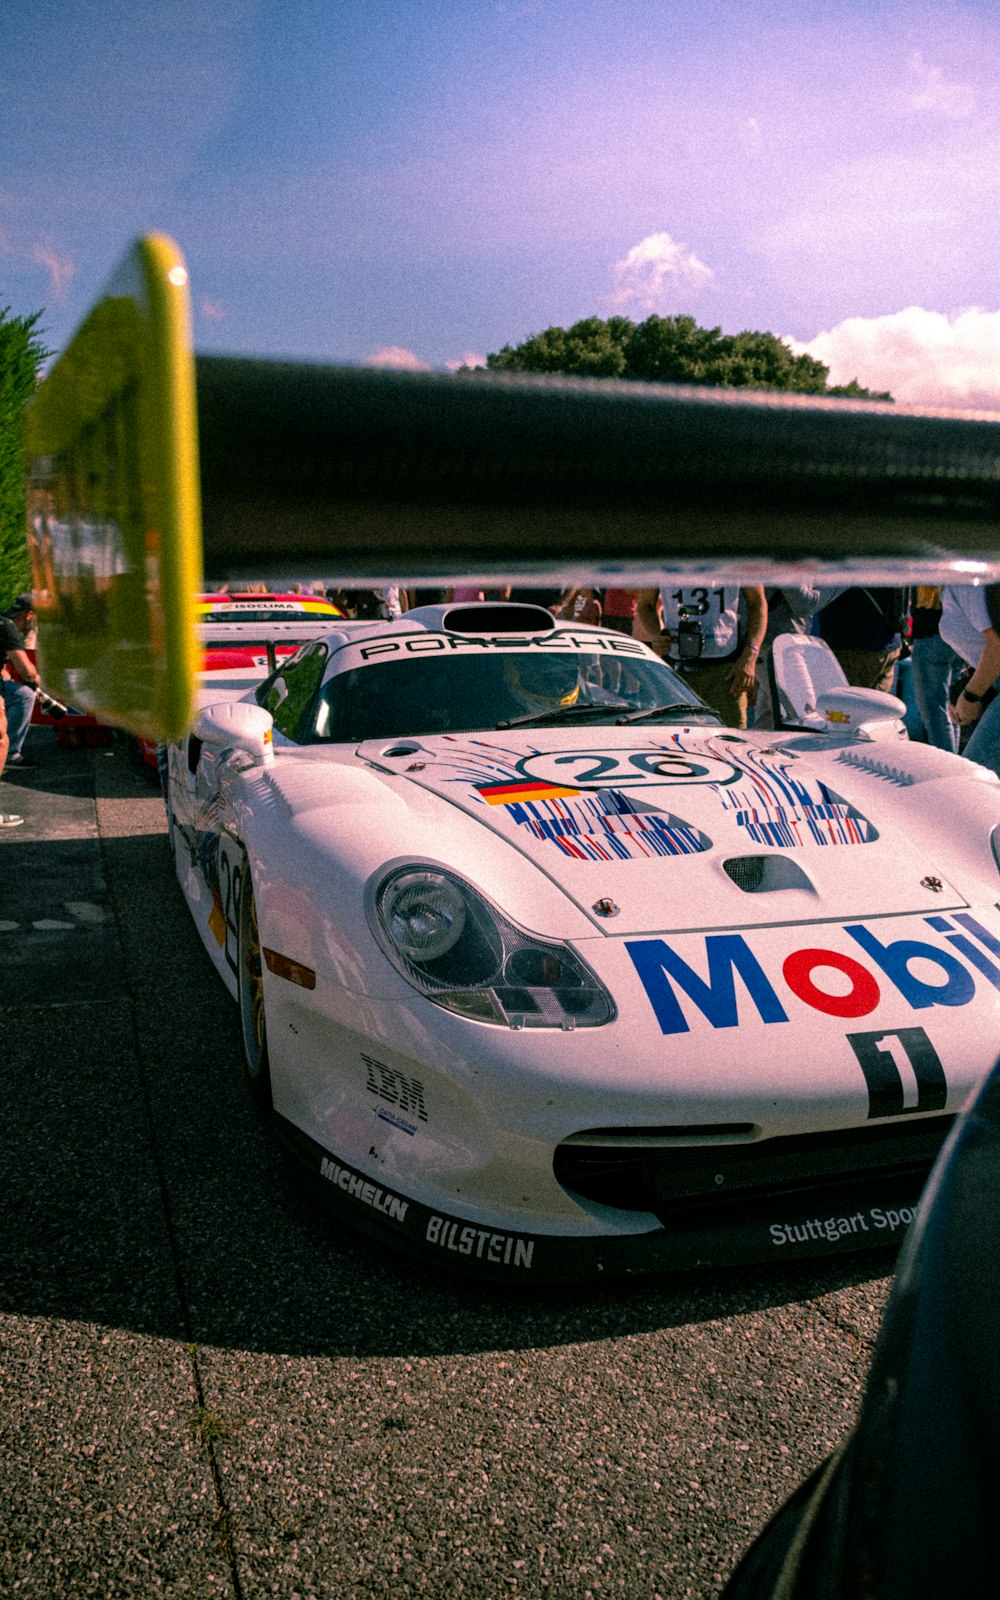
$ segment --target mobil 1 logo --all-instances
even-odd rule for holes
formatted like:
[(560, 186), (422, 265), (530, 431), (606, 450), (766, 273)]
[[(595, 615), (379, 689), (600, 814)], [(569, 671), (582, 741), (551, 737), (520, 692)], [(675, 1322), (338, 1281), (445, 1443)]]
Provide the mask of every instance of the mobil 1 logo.
[(947, 1100), (947, 1081), (940, 1059), (924, 1028), (907, 1027), (894, 1031), (850, 1033), (846, 1036), (865, 1077), (868, 1091), (868, 1119), (895, 1117), (909, 1113), (924, 1113), (944, 1110)]

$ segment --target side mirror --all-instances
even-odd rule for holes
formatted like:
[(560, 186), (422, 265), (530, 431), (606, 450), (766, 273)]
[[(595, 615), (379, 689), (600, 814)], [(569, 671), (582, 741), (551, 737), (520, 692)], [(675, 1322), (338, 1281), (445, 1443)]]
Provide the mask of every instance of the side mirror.
[(255, 704), (237, 700), (213, 704), (203, 709), (196, 719), (193, 731), (195, 738), (217, 750), (228, 749), (242, 753), (249, 758), (249, 764), (266, 766), (273, 763), (273, 720), (270, 712)]
[(850, 686), (837, 658), (825, 641), (810, 635), (788, 634), (775, 637), (769, 666), (775, 728), (821, 733), (866, 742), (906, 739), (905, 702), (888, 693)]
[(832, 735), (845, 735), (863, 742), (903, 739), (907, 737), (903, 720), (906, 710), (905, 702), (895, 696), (877, 690), (846, 686), (823, 691), (817, 698), (817, 709), (823, 720), (824, 731)]
[(828, 645), (818, 637), (798, 634), (782, 634), (774, 638), (769, 665), (771, 693), (775, 728), (780, 729), (823, 731), (827, 725), (818, 708), (820, 696), (825, 692), (848, 687), (847, 680), (838, 660)]

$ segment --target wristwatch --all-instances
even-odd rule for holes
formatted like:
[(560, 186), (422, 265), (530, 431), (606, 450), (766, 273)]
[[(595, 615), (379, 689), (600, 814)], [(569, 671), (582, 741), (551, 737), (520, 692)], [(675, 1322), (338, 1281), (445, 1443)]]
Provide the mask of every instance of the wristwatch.
[(962, 688), (961, 695), (972, 704), (978, 704), (983, 701), (984, 695), (971, 691), (967, 688)]

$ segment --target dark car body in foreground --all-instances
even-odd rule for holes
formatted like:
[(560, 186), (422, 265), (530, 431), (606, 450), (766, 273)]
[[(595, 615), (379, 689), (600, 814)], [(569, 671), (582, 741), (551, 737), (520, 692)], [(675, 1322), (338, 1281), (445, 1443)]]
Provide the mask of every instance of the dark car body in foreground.
[(722, 1600), (988, 1600), (1000, 1589), (1000, 1539), (996, 1510), (1000, 1496), (1000, 1372), (997, 1360), (1000, 1331), (1000, 1063), (956, 1123), (933, 1170), (917, 1218), (907, 1237), (876, 1349), (858, 1424), (843, 1446), (805, 1482), (767, 1526), (727, 1584)]

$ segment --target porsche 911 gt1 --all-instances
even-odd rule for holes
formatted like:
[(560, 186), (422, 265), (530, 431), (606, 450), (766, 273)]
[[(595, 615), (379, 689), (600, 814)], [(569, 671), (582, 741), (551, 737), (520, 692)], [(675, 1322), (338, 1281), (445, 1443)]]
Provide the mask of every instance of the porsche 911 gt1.
[(646, 644), (611, 630), (559, 622), (539, 607), (488, 605), (425, 607), (393, 622), (336, 622), (251, 688), (224, 697), (207, 682), (193, 733), (167, 748), (167, 822), (179, 880), (206, 949), (240, 1008), (247, 1085), (321, 1195), (359, 1227), (440, 1265), (504, 1283), (567, 1280), (851, 1250), (899, 1241), (917, 1206), (924, 1178), (955, 1114), (994, 1060), (1000, 1019), (1000, 784), (970, 761), (906, 739), (899, 700), (849, 686), (822, 643), (791, 636), (775, 645), (776, 700), (786, 725), (774, 733), (730, 730)]

